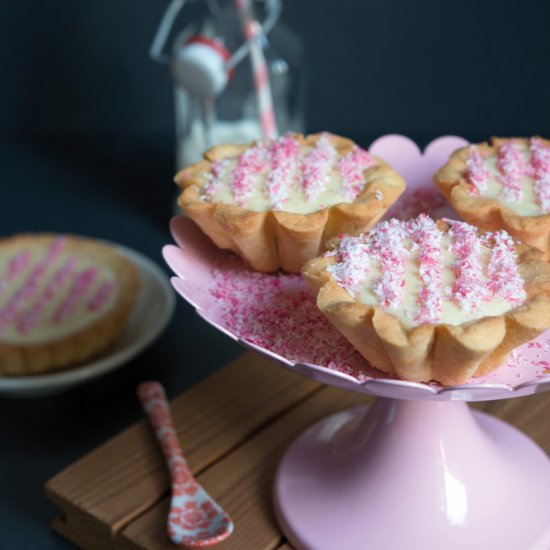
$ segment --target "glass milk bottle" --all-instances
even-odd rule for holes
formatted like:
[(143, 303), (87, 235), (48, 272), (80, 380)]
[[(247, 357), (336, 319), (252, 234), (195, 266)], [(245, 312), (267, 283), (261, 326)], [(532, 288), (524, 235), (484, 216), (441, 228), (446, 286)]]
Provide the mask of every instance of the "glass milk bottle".
[(176, 145), (176, 168), (180, 169), (201, 159), (203, 151), (214, 145), (225, 143), (246, 143), (256, 139), (271, 138), (289, 131), (303, 132), (304, 58), (301, 39), (278, 21), (281, 10), (280, 0), (252, 1), (241, 0), (227, 1), (194, 1), (192, 5), (194, 17), (174, 38), (171, 55), (162, 54), (162, 50), (184, 4), (183, 0), (174, 0), (168, 7), (151, 48), (153, 59), (169, 63), (175, 89)]

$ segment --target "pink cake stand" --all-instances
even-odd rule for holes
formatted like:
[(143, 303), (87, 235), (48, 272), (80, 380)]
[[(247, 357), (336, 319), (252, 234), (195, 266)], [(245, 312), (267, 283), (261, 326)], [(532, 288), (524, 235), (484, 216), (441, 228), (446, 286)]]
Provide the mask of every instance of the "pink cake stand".
[[(219, 251), (187, 218), (173, 218), (171, 228), (177, 246), (167, 245), (162, 252), (176, 275), (171, 281), (176, 289), (206, 321), (236, 341), (296, 373), (333, 386), (378, 396), (373, 405), (339, 412), (316, 423), (293, 443), (281, 461), (274, 484), (275, 510), (285, 535), (296, 549), (456, 550), (548, 550), (550, 546), (550, 460), (532, 440), (514, 427), (490, 415), (470, 410), (466, 402), (518, 397), (550, 389), (550, 332), (514, 351), (508, 363), (492, 374), (457, 387), (413, 383), (390, 378), (370, 367), (316, 312), (313, 300), (299, 276), (253, 274), (231, 254)], [(456, 137), (438, 138), (422, 153), (414, 143), (401, 136), (386, 136), (371, 144), (370, 151), (388, 160), (407, 179), (408, 191), (388, 214), (406, 218), (427, 210), (435, 217), (454, 216), (431, 183), (432, 174), (464, 140)]]

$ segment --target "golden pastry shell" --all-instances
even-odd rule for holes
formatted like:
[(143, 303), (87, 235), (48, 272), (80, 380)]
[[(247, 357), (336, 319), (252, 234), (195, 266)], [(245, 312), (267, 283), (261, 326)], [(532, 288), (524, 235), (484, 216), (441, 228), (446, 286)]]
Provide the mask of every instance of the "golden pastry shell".
[(99, 318), (77, 331), (67, 333), (64, 337), (26, 345), (21, 343), (11, 343), (0, 340), (0, 375), (15, 376), (43, 374), (78, 365), (92, 358), (109, 346), (121, 335), (138, 294), (140, 286), (138, 269), (130, 260), (116, 252), (113, 247), (93, 239), (71, 235), (43, 234), (19, 235), (0, 239), (0, 250), (20, 250), (24, 248), (48, 248), (55, 238), (63, 237), (65, 242), (64, 251), (88, 258), (100, 265), (109, 267), (114, 274), (117, 282), (117, 295), (114, 305)]
[[(242, 145), (219, 145), (204, 152), (204, 159), (178, 172), (174, 179), (182, 191), (177, 201), (181, 208), (219, 248), (231, 250), (236, 253), (254, 270), (264, 272), (274, 272), (280, 269), (289, 272), (298, 273), (305, 262), (316, 256), (322, 251), (327, 240), (341, 233), (355, 234), (366, 231), (375, 225), (403, 192), (406, 186), (403, 178), (381, 159), (375, 157), (376, 165), (364, 171), (365, 184), (363, 189), (352, 203), (341, 203), (307, 214), (299, 214), (276, 210), (258, 212), (232, 205), (201, 200), (201, 189), (214, 161), (239, 155), (254, 144)], [(339, 155), (344, 155), (354, 148), (354, 141), (330, 133), (331, 140)], [(322, 134), (313, 134), (306, 137), (300, 134), (294, 134), (301, 144), (313, 147)]]
[[(406, 327), (394, 316), (376, 307), (364, 305), (358, 302), (334, 280), (327, 267), (337, 262), (335, 256), (323, 256), (315, 258), (304, 265), (302, 274), (315, 294), (318, 307), (370, 364), (380, 370), (405, 380), (420, 382), (436, 381), (444, 385), (454, 385), (466, 383), (471, 377), (484, 375), (499, 368), (513, 349), (535, 338), (550, 327), (550, 265), (540, 259), (540, 252), (524, 244), (517, 244), (519, 271), (524, 280), (527, 297), (524, 303), (500, 316), (480, 318), (457, 326), (444, 324), (424, 324), (410, 328)], [(334, 239), (327, 245), (331, 249), (336, 248), (340, 239)], [(443, 222), (438, 220), (438, 225), (443, 231), (449, 227)]]
[[(470, 191), (472, 187), (467, 178), (467, 162), (470, 146), (466, 146), (454, 152), (447, 163), (434, 174), (434, 182), (456, 211), (465, 221), (487, 231), (506, 230), (511, 236), (524, 242), (540, 250), (545, 260), (550, 259), (550, 213), (536, 216), (523, 216), (494, 199), (471, 195)], [(474, 144), (482, 156), (496, 155), (503, 144), (512, 140), (525, 146), (529, 146), (529, 138), (499, 138), (493, 137), (489, 142)], [(550, 147), (550, 140), (539, 138), (546, 147)]]

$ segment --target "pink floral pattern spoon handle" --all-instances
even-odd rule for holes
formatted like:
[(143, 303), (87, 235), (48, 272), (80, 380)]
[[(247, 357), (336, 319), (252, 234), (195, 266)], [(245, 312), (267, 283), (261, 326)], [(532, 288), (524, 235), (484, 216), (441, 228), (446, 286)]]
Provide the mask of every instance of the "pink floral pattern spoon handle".
[(158, 382), (148, 381), (140, 384), (137, 391), (141, 403), (159, 442), (170, 472), (172, 493), (168, 525), (168, 535), (174, 544), (197, 548), (209, 547), (226, 539), (233, 531), (233, 523), (228, 515), (208, 494), (194, 478), (183, 455), (173, 424), (164, 389)]

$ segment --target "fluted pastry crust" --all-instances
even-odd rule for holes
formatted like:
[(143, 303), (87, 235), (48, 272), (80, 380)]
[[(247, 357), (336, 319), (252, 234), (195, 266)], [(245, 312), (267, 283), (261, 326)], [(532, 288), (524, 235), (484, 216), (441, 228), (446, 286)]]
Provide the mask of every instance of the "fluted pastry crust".
[[(434, 380), (444, 385), (453, 385), (465, 383), (472, 377), (486, 374), (498, 368), (513, 349), (533, 339), (550, 327), (550, 265), (540, 259), (540, 252), (524, 244), (516, 244), (519, 272), (525, 282), (526, 300), (519, 306), (499, 316), (485, 317), (458, 325), (440, 324), (423, 324), (408, 328), (396, 317), (375, 306), (367, 306), (355, 300), (334, 278), (327, 268), (337, 262), (335, 255), (325, 255), (314, 259), (305, 264), (301, 272), (317, 297), (317, 304), (320, 309), (371, 365), (387, 373), (408, 381), (423, 382)], [(333, 239), (328, 245), (329, 249), (336, 249), (340, 239)], [(437, 221), (438, 226), (445, 231), (448, 227), (443, 221)]]
[[(464, 220), (486, 231), (506, 230), (510, 235), (540, 250), (545, 260), (550, 260), (550, 213), (533, 216), (527, 216), (519, 214), (493, 198), (478, 196), (471, 193), (471, 186), (467, 178), (467, 163), (470, 146), (466, 146), (454, 152), (447, 163), (434, 174), (434, 182), (456, 211)], [(529, 138), (498, 138), (494, 137), (488, 142), (474, 145), (482, 156), (488, 156), (495, 155), (502, 146), (513, 141), (524, 146), (529, 146)], [(550, 140), (537, 137), (543, 145), (550, 148)]]
[(43, 374), (78, 365), (92, 358), (110, 345), (121, 335), (138, 294), (140, 285), (137, 267), (130, 260), (116, 252), (113, 247), (92, 239), (74, 236), (50, 234), (26, 234), (0, 239), (0, 252), (15, 253), (22, 250), (41, 251), (48, 249), (56, 239), (63, 239), (63, 251), (68, 257), (85, 258), (88, 265), (95, 265), (109, 270), (117, 284), (112, 305), (98, 316), (76, 330), (72, 330), (69, 321), (63, 334), (53, 338), (38, 339), (28, 343), (21, 341), (14, 342), (4, 339), (0, 334), (0, 375), (13, 376)]
[[(182, 190), (177, 203), (187, 215), (196, 222), (218, 247), (234, 251), (254, 270), (264, 272), (274, 272), (280, 269), (293, 273), (299, 272), (304, 263), (321, 252), (327, 240), (341, 233), (355, 234), (366, 231), (375, 225), (405, 189), (405, 181), (385, 162), (375, 156), (376, 165), (363, 171), (365, 185), (352, 203), (341, 203), (306, 214), (293, 213), (272, 209), (260, 212), (250, 210), (239, 206), (201, 200), (201, 189), (205, 184), (214, 161), (241, 154), (254, 144), (242, 145), (219, 145), (205, 152), (205, 159), (182, 170), (175, 176), (175, 180)], [(330, 134), (330, 138), (340, 157), (352, 150), (355, 145), (351, 140)], [(299, 143), (308, 146), (314, 146), (323, 134), (315, 134), (305, 137), (300, 134), (293, 134)]]

